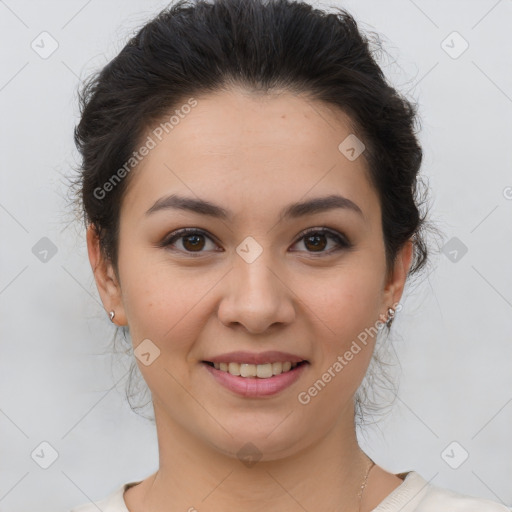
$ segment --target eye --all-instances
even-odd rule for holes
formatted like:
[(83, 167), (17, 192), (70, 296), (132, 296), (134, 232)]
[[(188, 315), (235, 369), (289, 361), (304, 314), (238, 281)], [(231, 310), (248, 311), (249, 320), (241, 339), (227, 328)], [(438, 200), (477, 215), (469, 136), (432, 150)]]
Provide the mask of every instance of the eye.
[[(312, 253), (328, 254), (344, 249), (350, 249), (353, 245), (347, 240), (345, 236), (327, 228), (311, 228), (301, 233), (301, 236), (294, 245), (303, 242), (305, 247), (313, 249), (306, 251)], [(195, 228), (184, 228), (175, 232), (161, 244), (164, 247), (173, 246), (176, 241), (181, 241), (181, 247), (175, 247), (176, 250), (190, 254), (196, 253), (198, 255), (204, 253), (203, 249), (208, 249), (206, 240), (210, 240), (215, 248), (216, 245), (212, 238), (203, 231)], [(325, 241), (329, 239), (334, 242), (334, 247), (327, 251), (323, 249), (329, 244)]]
[(205, 239), (213, 241), (208, 235), (202, 231), (194, 228), (185, 228), (175, 232), (171, 237), (165, 240), (161, 245), (166, 247), (173, 245), (176, 240), (181, 240), (182, 248), (178, 247), (178, 250), (188, 253), (195, 253), (202, 254), (202, 249), (206, 246)]
[[(302, 233), (302, 236), (296, 243), (303, 241), (305, 247), (313, 248), (312, 250), (307, 252), (327, 254), (343, 249), (349, 249), (353, 246), (344, 236), (336, 232), (326, 228), (310, 228)], [(326, 251), (324, 250), (327, 245), (326, 239), (330, 239), (335, 242), (334, 249)]]

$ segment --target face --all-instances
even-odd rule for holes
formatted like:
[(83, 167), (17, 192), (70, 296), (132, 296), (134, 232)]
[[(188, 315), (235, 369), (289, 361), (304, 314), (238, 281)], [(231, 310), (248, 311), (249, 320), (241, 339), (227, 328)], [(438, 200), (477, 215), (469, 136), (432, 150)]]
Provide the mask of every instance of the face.
[[(319, 440), (339, 421), (353, 424), (353, 395), (365, 375), (376, 339), (362, 333), (379, 325), (389, 306), (398, 304), (410, 262), (411, 245), (404, 247), (391, 277), (387, 280), (379, 198), (368, 180), (364, 154), (351, 161), (337, 147), (352, 132), (348, 116), (323, 104), (288, 93), (263, 97), (236, 90), (196, 98), (198, 104), (160, 140), (133, 172), (120, 212), (119, 283), (107, 261), (94, 272), (106, 311), (114, 310), (117, 325), (128, 325), (135, 351), (145, 354), (136, 362), (152, 393), (156, 417), (177, 429), (183, 429), (217, 451), (234, 456), (247, 441), (255, 444), (267, 460), (284, 457)], [(276, 378), (250, 380), (231, 376), (206, 364), (220, 355), (240, 351), (258, 355), (267, 351), (285, 352), (307, 362)], [(171, 195), (209, 203), (209, 207), (187, 209), (186, 202), (166, 204), (158, 201)], [(340, 196), (323, 207), (292, 206), (328, 196)], [(95, 238), (88, 232), (89, 255), (93, 266), (100, 261)], [(273, 355), (270, 362), (292, 359)], [(229, 364), (236, 356), (223, 356)]]

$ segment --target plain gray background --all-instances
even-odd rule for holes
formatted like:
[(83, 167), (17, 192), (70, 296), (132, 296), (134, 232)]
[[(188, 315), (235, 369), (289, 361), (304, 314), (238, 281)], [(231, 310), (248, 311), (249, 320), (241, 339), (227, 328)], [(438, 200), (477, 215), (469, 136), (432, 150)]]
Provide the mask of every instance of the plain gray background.
[[(125, 369), (107, 352), (114, 330), (100, 302), (87, 256), (84, 232), (74, 225), (65, 201), (65, 179), (78, 162), (71, 134), (78, 117), (76, 90), (78, 82), (116, 55), (136, 29), (168, 3), (154, 0), (92, 0), (44, 1), (0, 0), (1, 72), (0, 76), (1, 150), (0, 220), (2, 243), (0, 271), (1, 356), (0, 361), (0, 510), (53, 512), (105, 497), (124, 482), (145, 478), (158, 467), (157, 441), (153, 424), (132, 413), (124, 397)], [(512, 505), (512, 371), (512, 178), (510, 154), (512, 107), (512, 1), (444, 1), (355, 1), (311, 3), (346, 7), (360, 23), (361, 30), (374, 30), (382, 35), (388, 55), (381, 62), (388, 77), (410, 99), (419, 99), (422, 126), (421, 139), (425, 154), (422, 172), (429, 179), (433, 201), (432, 218), (444, 232), (446, 246), (434, 259), (431, 274), (406, 295), (392, 330), (401, 367), (400, 391), (391, 414), (366, 431), (361, 445), (376, 462), (392, 472), (415, 470), (436, 485)], [(59, 456), (46, 470), (39, 465), (50, 461), (52, 451), (47, 442)], [(55, 247), (41, 261), (41, 247)]]

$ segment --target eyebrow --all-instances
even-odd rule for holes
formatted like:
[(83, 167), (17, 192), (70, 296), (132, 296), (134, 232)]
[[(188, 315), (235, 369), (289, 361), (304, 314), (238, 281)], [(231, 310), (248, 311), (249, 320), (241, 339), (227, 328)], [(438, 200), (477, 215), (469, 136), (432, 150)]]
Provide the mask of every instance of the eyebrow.
[[(205, 200), (181, 196), (173, 194), (159, 199), (147, 210), (145, 215), (148, 216), (159, 211), (172, 209), (179, 210), (183, 210), (228, 221), (232, 221), (233, 213), (220, 206)], [(320, 197), (301, 202), (293, 203), (287, 206), (281, 211), (280, 218), (287, 220), (301, 217), (334, 209), (344, 209), (355, 212), (364, 218), (364, 214), (358, 205), (344, 196), (332, 194), (328, 196)]]

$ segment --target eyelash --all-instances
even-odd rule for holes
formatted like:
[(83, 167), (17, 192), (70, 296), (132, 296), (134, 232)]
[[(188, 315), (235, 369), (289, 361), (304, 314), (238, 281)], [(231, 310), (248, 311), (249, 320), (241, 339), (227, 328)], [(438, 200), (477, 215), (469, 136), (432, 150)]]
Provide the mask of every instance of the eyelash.
[[(317, 257), (316, 254), (320, 256), (324, 255), (328, 255), (341, 250), (347, 250), (352, 248), (353, 244), (348, 241), (345, 236), (334, 231), (328, 228), (309, 228), (300, 234), (294, 245), (301, 241), (309, 235), (316, 234), (322, 234), (326, 235), (332, 239), (337, 243), (337, 247), (328, 251), (321, 251), (315, 254), (315, 252), (308, 251), (313, 257)], [(192, 235), (202, 235), (214, 242), (216, 241), (204, 231), (196, 228), (184, 228), (175, 232), (169, 237), (162, 242), (161, 247), (167, 247), (181, 238)], [(194, 257), (198, 257), (203, 255), (205, 251), (184, 251), (180, 249), (171, 249), (179, 252), (183, 252)]]

